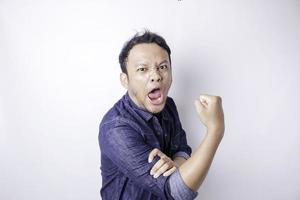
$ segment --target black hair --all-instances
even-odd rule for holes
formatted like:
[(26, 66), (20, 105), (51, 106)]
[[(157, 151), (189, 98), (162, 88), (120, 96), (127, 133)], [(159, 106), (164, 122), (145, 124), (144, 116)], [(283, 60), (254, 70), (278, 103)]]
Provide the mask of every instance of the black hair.
[(146, 30), (142, 33), (136, 33), (130, 40), (125, 43), (119, 55), (119, 61), (122, 72), (127, 74), (126, 63), (127, 65), (127, 59), (130, 51), (135, 45), (145, 43), (154, 43), (158, 45), (162, 48), (167, 51), (169, 57), (170, 63), (171, 61), (171, 56), (170, 58), (171, 52), (171, 51), (164, 38), (161, 36), (155, 33), (148, 31), (150, 30)]

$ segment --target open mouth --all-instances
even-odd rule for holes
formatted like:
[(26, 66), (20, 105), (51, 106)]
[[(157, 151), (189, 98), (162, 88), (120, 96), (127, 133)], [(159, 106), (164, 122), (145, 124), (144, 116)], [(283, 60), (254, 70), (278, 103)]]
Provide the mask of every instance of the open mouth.
[(148, 95), (149, 98), (151, 103), (155, 105), (159, 105), (159, 104), (163, 103), (163, 93), (161, 89), (160, 88), (156, 88), (152, 90), (151, 91)]

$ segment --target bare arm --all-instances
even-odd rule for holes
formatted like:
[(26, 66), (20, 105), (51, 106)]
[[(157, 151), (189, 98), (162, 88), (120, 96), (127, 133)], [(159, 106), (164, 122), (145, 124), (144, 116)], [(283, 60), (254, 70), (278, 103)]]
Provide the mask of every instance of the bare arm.
[(191, 157), (183, 164), (179, 167), (179, 171), (184, 182), (188, 187), (194, 191), (197, 191), (204, 180), (211, 164), (216, 151), (221, 139), (207, 134), (207, 135), (200, 146), (197, 149)]
[(214, 156), (219, 144), (223, 138), (225, 127), (224, 122), (224, 118), (221, 99), (220, 97), (211, 96), (207, 95), (201, 95), (199, 99), (195, 103), (196, 108), (202, 122), (207, 128), (207, 133), (203, 141), (191, 157), (179, 167), (179, 171), (182, 178), (184, 182), (188, 187), (194, 191), (198, 190), (205, 178), (211, 164)]
[(153, 167), (151, 175), (156, 174), (159, 176), (159, 175), (164, 173), (164, 176), (169, 176), (174, 172), (176, 168), (179, 168), (179, 172), (185, 185), (189, 188), (195, 192), (198, 190), (205, 178), (212, 162), (217, 149), (223, 137), (225, 128), (224, 121), (224, 116), (222, 106), (222, 101), (220, 97), (207, 95), (201, 95), (199, 99), (195, 103), (196, 109), (200, 118), (202, 122), (207, 128), (207, 133), (203, 141), (189, 159), (187, 160), (181, 157), (175, 157), (173, 161), (165, 155), (159, 150), (155, 149), (150, 153), (149, 158), (150, 163), (157, 154), (160, 158), (161, 157), (160, 161)]

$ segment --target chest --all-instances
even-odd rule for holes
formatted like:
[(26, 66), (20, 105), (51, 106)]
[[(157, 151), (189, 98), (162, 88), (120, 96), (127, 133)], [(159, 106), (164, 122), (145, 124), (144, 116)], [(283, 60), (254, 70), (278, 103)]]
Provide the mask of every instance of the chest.
[(170, 119), (166, 120), (164, 119), (160, 120), (156, 117), (153, 117), (152, 119), (147, 122), (143, 123), (141, 126), (141, 133), (143, 136), (145, 142), (149, 145), (154, 148), (158, 148), (168, 156), (171, 157), (176, 153), (179, 146), (180, 141), (178, 137), (179, 135), (179, 131), (174, 122)]

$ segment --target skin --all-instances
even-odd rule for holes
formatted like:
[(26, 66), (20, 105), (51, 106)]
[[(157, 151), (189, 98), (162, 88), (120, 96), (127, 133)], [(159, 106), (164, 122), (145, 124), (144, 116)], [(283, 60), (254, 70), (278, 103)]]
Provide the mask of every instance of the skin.
[(201, 121), (205, 126), (207, 130), (207, 134), (202, 142), (191, 157), (179, 167), (179, 171), (182, 178), (185, 183), (188, 187), (194, 191), (197, 191), (203, 182), (207, 174), (217, 149), (224, 135), (225, 127), (223, 110), (222, 105), (222, 101), (221, 97), (217, 96), (205, 95), (200, 95), (199, 99), (196, 100), (195, 103), (196, 110), (199, 116)]
[[(168, 54), (163, 48), (154, 43), (148, 44), (139, 44), (134, 46), (130, 51), (127, 60), (127, 74), (121, 72), (120, 79), (122, 84), (128, 91), (129, 95), (136, 105), (145, 110), (152, 113), (158, 113), (162, 111), (165, 105), (167, 97), (168, 92), (172, 82), (172, 74), (170, 62)], [(149, 99), (148, 95), (150, 91), (158, 86), (161, 90), (163, 95), (163, 102), (157, 105), (153, 104)]]
[[(205, 126), (207, 130), (207, 133), (201, 144), (200, 144), (196, 150), (189, 159), (185, 161), (183, 159), (179, 168), (179, 172), (184, 182), (189, 188), (195, 192), (199, 189), (205, 178), (207, 174), (212, 162), (217, 149), (224, 135), (225, 127), (223, 110), (222, 105), (222, 101), (221, 97), (208, 95), (201, 95), (195, 102), (195, 107), (201, 121)], [(149, 156), (150, 157), (159, 156), (160, 154), (152, 151)]]
[[(173, 160), (168, 157), (159, 150), (154, 148), (149, 155), (148, 161), (151, 162), (155, 156), (159, 156), (160, 160), (154, 165), (150, 172), (151, 175), (155, 178), (159, 177), (160, 175), (169, 176), (178, 168), (181, 176), (187, 186), (194, 191), (198, 190), (204, 180), (209, 169), (216, 151), (223, 137), (225, 129), (223, 109), (222, 108), (222, 100), (220, 96), (204, 95), (200, 95), (198, 99), (195, 102), (195, 108), (199, 116), (201, 121), (207, 129), (207, 134), (192, 156), (187, 160), (181, 157), (177, 157)], [(168, 92), (172, 82), (172, 74), (170, 62), (167, 52), (155, 43), (148, 44), (139, 44), (134, 46), (130, 51), (127, 60), (127, 74), (121, 73), (120, 78), (121, 84), (128, 90), (128, 94), (137, 106), (151, 113), (158, 113), (162, 111), (166, 102)], [(159, 86), (162, 97), (162, 101), (154, 103), (148, 97), (149, 92)]]

